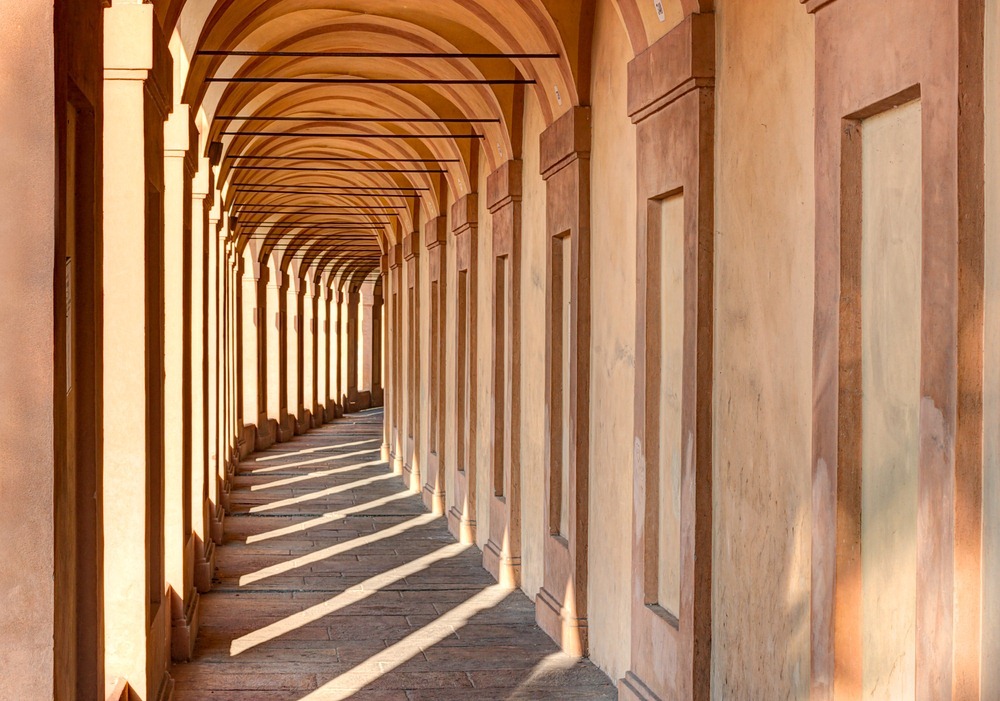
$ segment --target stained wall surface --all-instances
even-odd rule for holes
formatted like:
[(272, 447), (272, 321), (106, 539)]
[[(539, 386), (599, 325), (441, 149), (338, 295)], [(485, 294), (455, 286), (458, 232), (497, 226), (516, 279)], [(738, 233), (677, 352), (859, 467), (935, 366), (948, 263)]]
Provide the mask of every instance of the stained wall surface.
[(921, 112), (919, 100), (869, 118), (862, 122), (862, 326), (862, 507), (861, 512), (863, 681), (864, 699), (913, 698), (916, 655), (917, 519), (919, 440), (922, 226), (921, 189)]
[[(523, 168), (525, 182), (522, 206), (522, 281), (521, 387), (522, 398), (540, 397), (545, 384), (545, 356), (539, 351), (538, 342), (545, 339), (546, 261), (546, 244), (545, 227), (546, 211), (545, 188), (541, 175), (539, 137), (544, 128), (544, 122), (534, 90), (529, 92), (525, 98)], [(530, 400), (521, 402), (521, 472), (525, 487), (522, 492), (522, 588), (533, 599), (543, 583), (543, 549), (546, 530), (544, 522), (545, 492), (544, 488), (545, 424), (545, 403)]]
[(611, 2), (599, 2), (597, 7), (592, 66), (591, 237), (592, 332), (590, 418), (590, 521), (588, 594), (592, 660), (613, 678), (623, 677), (629, 666), (630, 619), (620, 613), (629, 610), (631, 589), (632, 457), (636, 296), (636, 136), (627, 113), (627, 66), (632, 51)]
[(0, 240), (23, 242), (0, 256), (0, 318), (6, 320), (0, 338), (0, 388), (5, 410), (0, 413), (0, 493), (4, 501), (19, 508), (0, 508), (0, 530), (4, 535), (0, 548), (0, 591), (4, 592), (0, 615), (0, 628), (5, 639), (18, 644), (5, 644), (0, 659), (0, 697), (15, 698), (23, 688), (33, 688), (42, 699), (54, 693), (53, 625), (54, 525), (54, 424), (52, 400), (55, 392), (53, 262), (55, 254), (55, 184), (52, 178), (56, 168), (55, 117), (55, 48), (53, 32), (38, 29), (53, 27), (53, 4), (28, 2), (0, 4), (0, 32), (6, 45), (0, 66), (0, 155)]
[(797, 0), (717, 1), (717, 57), (715, 342), (712, 698), (806, 698), (809, 685), (810, 515), (814, 196), (814, 42), (813, 19)]
[(983, 499), (984, 513), (982, 582), (984, 586), (983, 605), (982, 695), (984, 699), (1000, 697), (1000, 363), (996, 362), (1000, 341), (1000, 0), (986, 0), (986, 116), (986, 185), (985, 272), (986, 325), (985, 336), (986, 357), (984, 383), (984, 467)]

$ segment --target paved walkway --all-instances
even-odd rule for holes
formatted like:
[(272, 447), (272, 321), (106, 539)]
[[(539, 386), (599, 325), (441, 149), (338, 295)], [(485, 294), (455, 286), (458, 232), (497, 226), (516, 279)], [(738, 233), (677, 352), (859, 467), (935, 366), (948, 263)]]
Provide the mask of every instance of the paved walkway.
[(427, 513), (419, 496), (410, 495), (380, 456), (382, 411), (375, 410), (343, 419), (254, 456), (242, 464), (235, 483), (213, 590), (202, 598), (202, 625), (194, 661), (173, 667), (176, 701), (202, 700), (291, 701), (350, 699), (357, 701), (485, 701), (504, 699), (592, 700), (617, 698), (610, 680), (589, 662), (569, 659), (533, 624), (534, 606), (522, 592), (500, 589), (482, 567), (478, 549), (457, 544), (448, 532), (446, 522)]

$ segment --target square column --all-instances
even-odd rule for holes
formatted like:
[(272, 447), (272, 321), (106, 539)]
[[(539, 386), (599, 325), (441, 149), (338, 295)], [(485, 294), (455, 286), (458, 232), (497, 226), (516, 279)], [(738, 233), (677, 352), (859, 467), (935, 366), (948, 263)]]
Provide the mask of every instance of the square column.
[(105, 357), (104, 390), (104, 521), (105, 665), (108, 678), (125, 678), (136, 695), (144, 699), (168, 698), (173, 683), (167, 673), (171, 612), (165, 599), (164, 554), (164, 373), (163, 284), (163, 122), (170, 104), (171, 59), (150, 5), (120, 4), (105, 9), (104, 232), (104, 341)]
[(621, 699), (640, 701), (662, 698), (701, 699), (709, 697), (711, 665), (712, 537), (712, 426), (714, 303), (714, 114), (715, 16), (694, 14), (635, 59), (629, 67), (629, 113), (637, 127), (637, 316), (635, 400), (635, 460), (633, 468), (632, 611), (631, 669), (619, 685)]
[(493, 375), (492, 382), (492, 435), (490, 465), (489, 538), (484, 549), (483, 565), (502, 585), (516, 587), (520, 582), (521, 551), (520, 442), (520, 359), (521, 219), (522, 165), (521, 160), (510, 160), (488, 177), (488, 204), (493, 224), (492, 306), (493, 322), (491, 345)]
[(405, 310), (401, 310), (405, 342), (403, 369), (403, 378), (405, 389), (402, 396), (404, 406), (403, 415), (404, 438), (403, 471), (404, 481), (412, 492), (419, 493), (421, 488), (420, 442), (421, 438), (420, 365), (421, 345), (420, 330), (420, 285), (419, 232), (412, 232), (403, 241), (403, 256), (406, 262), (405, 270), (406, 280)]
[(588, 651), (587, 601), (589, 501), (590, 347), (590, 152), (591, 124), (589, 108), (576, 107), (541, 134), (541, 170), (546, 183), (547, 290), (546, 299), (546, 361), (545, 406), (547, 431), (545, 441), (545, 525), (543, 585), (536, 598), (536, 618), (541, 628), (570, 654), (584, 657)]
[(284, 274), (274, 268), (272, 261), (268, 267), (268, 277), (266, 285), (265, 316), (262, 330), (265, 337), (266, 355), (265, 375), (266, 379), (266, 418), (273, 441), (278, 439), (282, 410), (282, 380), (281, 367), (282, 361), (281, 352), (282, 320), (281, 313), (284, 278)]
[(192, 382), (190, 291), (192, 272), (192, 190), (198, 135), (187, 105), (176, 105), (164, 128), (164, 302), (165, 390), (165, 554), (167, 582), (171, 589), (172, 656), (175, 661), (187, 661), (192, 655), (198, 627), (198, 595), (194, 585), (194, 542), (192, 524)]
[(298, 274), (297, 263), (293, 260), (287, 274), (285, 330), (286, 338), (286, 359), (287, 365), (285, 378), (287, 397), (286, 411), (289, 415), (291, 431), (296, 435), (301, 434), (302, 383), (301, 366), (301, 279)]
[(429, 390), (424, 414), (428, 417), (428, 443), (426, 457), (427, 466), (422, 493), (425, 505), (435, 514), (444, 515), (446, 490), (444, 473), (446, 461), (445, 430), (446, 393), (447, 381), (445, 369), (447, 361), (446, 329), (447, 325), (447, 217), (438, 217), (426, 223), (424, 241), (427, 252), (428, 270), (430, 281), (430, 323), (428, 343), (430, 353), (428, 382)]
[(470, 194), (457, 201), (452, 208), (451, 219), (455, 240), (456, 262), (456, 362), (454, 367), (456, 388), (455, 435), (455, 486), (448, 517), (450, 532), (464, 544), (476, 543), (477, 477), (478, 333), (478, 195)]
[(191, 241), (192, 263), (190, 298), (191, 332), (190, 336), (192, 404), (192, 431), (191, 452), (192, 476), (192, 529), (194, 536), (194, 583), (200, 593), (207, 592), (211, 587), (214, 572), (215, 550), (210, 531), (210, 523), (215, 501), (211, 455), (213, 451), (211, 425), (211, 396), (215, 388), (209, 371), (211, 333), (209, 309), (213, 297), (210, 288), (210, 249), (214, 248), (209, 221), (210, 197), (212, 177), (209, 159), (199, 159), (197, 172), (193, 181)]
[(302, 316), (303, 368), (303, 401), (305, 430), (314, 428), (322, 424), (316, 422), (315, 412), (316, 402), (316, 322), (318, 286), (314, 280), (315, 272), (306, 270), (303, 288), (302, 308), (303, 312)]

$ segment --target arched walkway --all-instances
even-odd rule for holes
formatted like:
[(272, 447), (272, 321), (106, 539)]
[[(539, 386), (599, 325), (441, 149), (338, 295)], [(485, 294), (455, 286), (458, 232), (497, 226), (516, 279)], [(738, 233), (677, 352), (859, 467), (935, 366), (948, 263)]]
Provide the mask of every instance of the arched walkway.
[(483, 568), (477, 547), (456, 543), (443, 517), (428, 513), (421, 499), (401, 486), (380, 452), (383, 411), (378, 409), (348, 416), (241, 462), (234, 479), (224, 543), (218, 549), (214, 588), (202, 598), (200, 637), (191, 663), (174, 665), (175, 701), (228, 700), (283, 701), (351, 699), (355, 701), (427, 701), (561, 698), (585, 701), (617, 698), (611, 680), (590, 663), (567, 655), (535, 625), (533, 604), (522, 592), (499, 587)]

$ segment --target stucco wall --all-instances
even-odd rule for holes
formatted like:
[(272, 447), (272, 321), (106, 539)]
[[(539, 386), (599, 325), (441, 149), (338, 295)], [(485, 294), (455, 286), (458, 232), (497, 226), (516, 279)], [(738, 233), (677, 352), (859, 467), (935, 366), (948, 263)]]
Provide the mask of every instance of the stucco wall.
[(984, 449), (984, 477), (983, 490), (984, 524), (982, 581), (984, 585), (983, 604), (982, 699), (1000, 698), (1000, 360), (997, 353), (1000, 348), (1000, 0), (986, 0), (986, 163), (985, 306)]
[(53, 576), (54, 560), (53, 467), (55, 459), (53, 440), (54, 327), (53, 268), (55, 238), (54, 201), (55, 143), (53, 3), (30, 2), (0, 4), (0, 32), (5, 42), (4, 63), (0, 72), (0, 135), (0, 181), (0, 240), (21, 243), (10, 247), (0, 259), (0, 318), (8, 321), (0, 338), (0, 391), (5, 407), (0, 419), (0, 531), (4, 534), (0, 554), (4, 566), (0, 574), (0, 627), (6, 644), (0, 652), (0, 697), (15, 698), (29, 688), (32, 695), (43, 699), (53, 695)]
[(917, 485), (919, 442), (922, 220), (921, 199), (921, 112), (919, 100), (863, 121), (862, 131), (863, 155), (863, 228), (861, 245), (862, 305), (862, 592), (863, 686), (865, 699), (909, 698), (914, 696), (916, 646), (915, 633), (917, 570)]
[(629, 669), (630, 634), (632, 467), (636, 293), (636, 133), (627, 113), (627, 65), (633, 55), (628, 39), (611, 0), (598, 2), (593, 48), (591, 238), (592, 325), (590, 431), (589, 603), (590, 650), (593, 661), (615, 680)]
[(540, 173), (540, 135), (545, 125), (535, 92), (531, 89), (525, 99), (523, 165), (524, 181), (522, 207), (522, 281), (521, 379), (522, 571), (522, 588), (532, 599), (543, 584), (544, 511), (545, 405), (543, 400), (545, 383), (546, 225), (546, 205), (545, 184)]
[(478, 305), (477, 328), (471, 331), (478, 334), (477, 363), (478, 372), (477, 381), (478, 404), (477, 419), (477, 482), (476, 487), (477, 521), (476, 538), (477, 544), (482, 550), (489, 538), (490, 519), (489, 514), (492, 492), (490, 469), (492, 454), (493, 419), (492, 404), (493, 400), (492, 349), (491, 345), (493, 318), (492, 306), (493, 284), (493, 235), (492, 218), (487, 206), (486, 185), (489, 174), (485, 159), (481, 159), (479, 178), (480, 188), (479, 205), (478, 258)]
[(712, 689), (714, 699), (806, 699), (809, 679), (810, 483), (814, 218), (814, 21), (797, 0), (717, 1), (716, 260), (714, 494)]

